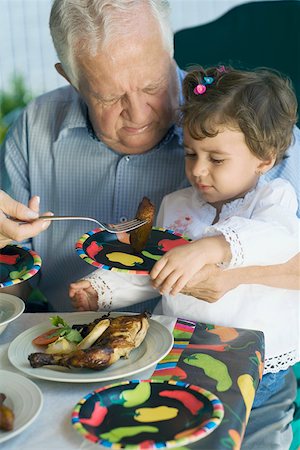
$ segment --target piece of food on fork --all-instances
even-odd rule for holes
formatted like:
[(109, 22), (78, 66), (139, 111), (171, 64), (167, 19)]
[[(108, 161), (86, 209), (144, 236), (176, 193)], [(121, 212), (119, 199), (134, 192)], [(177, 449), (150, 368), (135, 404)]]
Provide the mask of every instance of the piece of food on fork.
[(155, 207), (147, 197), (143, 197), (143, 198), (138, 207), (136, 215), (136, 218), (140, 220), (147, 220), (147, 223), (136, 229), (130, 232), (130, 242), (131, 246), (136, 253), (141, 252), (145, 247), (150, 235), (152, 228), (154, 220), (155, 214)]
[[(109, 325), (98, 338), (90, 348), (80, 348), (81, 343), (76, 350), (68, 354), (50, 354), (39, 352), (30, 354), (28, 357), (30, 363), (33, 368), (37, 368), (47, 365), (54, 365), (72, 368), (87, 368), (95, 370), (101, 370), (111, 365), (123, 357), (127, 358), (132, 350), (140, 346), (146, 336), (149, 325), (149, 320), (150, 314), (145, 312), (144, 314), (120, 316), (112, 318), (106, 316), (102, 320), (109, 321)], [(99, 319), (86, 326), (91, 330), (99, 323)]]

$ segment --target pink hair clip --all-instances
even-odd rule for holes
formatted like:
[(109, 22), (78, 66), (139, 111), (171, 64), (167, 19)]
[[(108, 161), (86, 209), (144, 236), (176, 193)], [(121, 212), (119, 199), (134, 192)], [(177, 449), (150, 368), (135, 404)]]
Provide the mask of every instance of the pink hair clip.
[(202, 84), (198, 84), (194, 89), (194, 91), (193, 89), (194, 94), (198, 95), (202, 95), (206, 90), (206, 86)]
[(224, 65), (222, 65), (216, 68), (216, 69), (219, 73), (223, 73), (227, 72), (227, 71)]
[(214, 78), (212, 77), (208, 77), (204, 76), (203, 79), (202, 83), (200, 83), (195, 87), (193, 91), (195, 95), (201, 95), (205, 93), (207, 88), (206, 86), (212, 84), (214, 80)]

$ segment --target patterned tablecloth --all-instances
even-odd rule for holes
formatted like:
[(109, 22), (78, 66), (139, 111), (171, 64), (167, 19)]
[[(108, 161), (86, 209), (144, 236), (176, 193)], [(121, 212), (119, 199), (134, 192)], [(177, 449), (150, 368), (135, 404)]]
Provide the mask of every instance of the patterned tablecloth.
[(178, 319), (173, 331), (174, 339), (174, 345), (171, 351), (157, 366), (152, 379), (178, 380), (195, 385), (199, 385), (217, 395), (224, 405), (225, 415), (220, 425), (211, 435), (184, 448), (202, 450), (239, 450), (251, 409), (257, 387), (262, 376), (264, 352), (264, 340), (263, 333), (258, 331), (224, 327), (199, 323)]
[[(141, 379), (170, 379), (199, 386), (215, 394), (223, 402), (225, 413), (222, 422), (210, 435), (185, 447), (177, 447), (177, 449), (218, 450), (239, 450), (255, 394), (262, 373), (264, 353), (264, 341), (263, 332), (216, 326), (162, 316), (152, 316), (174, 333), (174, 343), (172, 350), (156, 367), (154, 373), (152, 367), (139, 375)], [(75, 431), (71, 424), (71, 413), (74, 406), (83, 396), (108, 383), (60, 383), (36, 378), (32, 380), (41, 389), (43, 396), (43, 409), (33, 423), (16, 436), (1, 444), (1, 450), (13, 450), (17, 448), (24, 450), (71, 450), (75, 449), (86, 450), (104, 449), (103, 446), (93, 444)], [(7, 354), (9, 343), (21, 333), (31, 327), (46, 321), (51, 317), (50, 313), (21, 314), (0, 336), (0, 369), (25, 375), (10, 364)], [(72, 323), (73, 313), (62, 314), (65, 320)]]

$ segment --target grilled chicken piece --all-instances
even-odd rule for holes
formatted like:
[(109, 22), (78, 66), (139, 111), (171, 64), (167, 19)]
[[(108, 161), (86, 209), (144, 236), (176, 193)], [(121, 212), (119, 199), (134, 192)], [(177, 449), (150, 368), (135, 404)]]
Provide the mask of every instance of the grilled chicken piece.
[(137, 348), (145, 338), (149, 325), (148, 319), (150, 315), (147, 313), (137, 315), (121, 316), (114, 318), (110, 318), (110, 325), (93, 345), (93, 346), (87, 349), (80, 349), (65, 355), (57, 354), (48, 354), (39, 352), (30, 354), (28, 358), (33, 368), (41, 367), (45, 365), (55, 365), (67, 367), (82, 368), (87, 368), (97, 370), (103, 369), (114, 363), (122, 357), (128, 357), (132, 349)]
[(142, 220), (147, 220), (147, 223), (136, 229), (135, 229), (130, 232), (130, 243), (132, 248), (136, 253), (140, 252), (144, 249), (149, 238), (151, 232), (154, 219), (155, 211), (155, 207), (150, 201), (147, 197), (144, 197), (140, 203), (136, 214), (136, 218)]

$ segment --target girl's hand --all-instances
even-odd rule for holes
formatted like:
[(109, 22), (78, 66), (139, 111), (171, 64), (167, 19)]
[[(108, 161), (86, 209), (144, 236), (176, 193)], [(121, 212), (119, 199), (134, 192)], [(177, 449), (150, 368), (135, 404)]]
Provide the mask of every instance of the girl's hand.
[(159, 290), (161, 294), (167, 294), (176, 295), (186, 285), (189, 280), (204, 264), (202, 258), (198, 257), (200, 253), (194, 251), (193, 243), (188, 244), (172, 249), (162, 256), (162, 258), (155, 264), (150, 273), (150, 278), (151, 276), (153, 286)]
[(91, 285), (89, 281), (84, 279), (70, 284), (69, 291), (69, 295), (71, 299), (72, 306), (78, 311), (98, 311), (98, 294)]
[(223, 262), (229, 262), (231, 258), (230, 246), (222, 235), (212, 237), (204, 238), (173, 249), (163, 255), (161, 259), (155, 264), (150, 273), (153, 286), (159, 290), (163, 294), (169, 293), (176, 296), (193, 277), (199, 271), (207, 264), (215, 264)]

